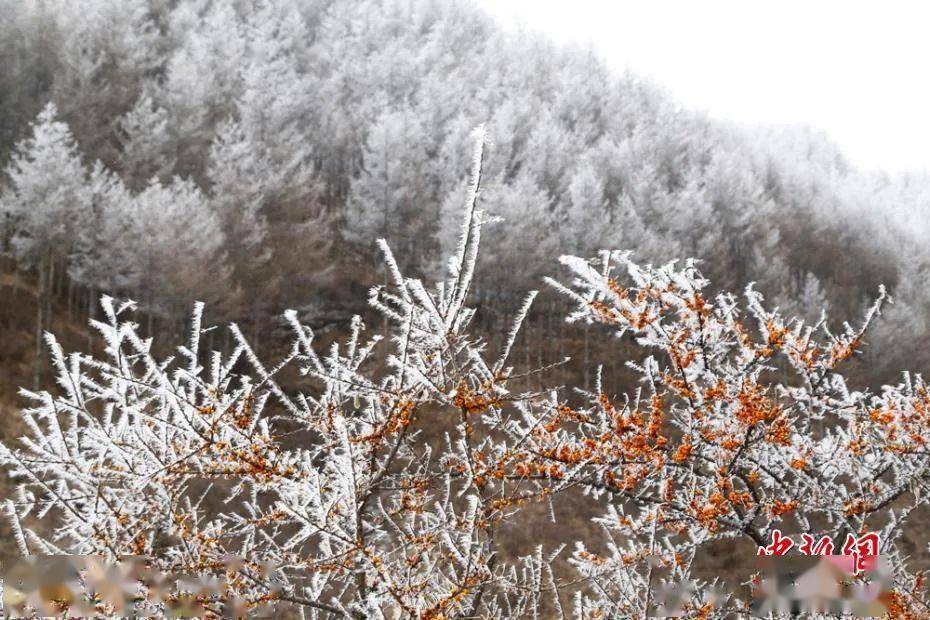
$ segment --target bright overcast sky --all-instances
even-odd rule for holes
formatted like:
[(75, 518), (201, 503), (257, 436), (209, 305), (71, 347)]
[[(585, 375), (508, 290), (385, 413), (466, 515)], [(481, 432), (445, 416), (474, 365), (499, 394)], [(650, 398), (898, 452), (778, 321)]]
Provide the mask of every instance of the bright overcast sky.
[(825, 130), (853, 163), (865, 168), (907, 169), (930, 168), (930, 3), (885, 1), (864, 2), (821, 0), (726, 0), (477, 0), (480, 4), (507, 23), (545, 32), (559, 42), (591, 43), (611, 66), (650, 76), (688, 107), (705, 110), (711, 115), (743, 122), (804, 123)]

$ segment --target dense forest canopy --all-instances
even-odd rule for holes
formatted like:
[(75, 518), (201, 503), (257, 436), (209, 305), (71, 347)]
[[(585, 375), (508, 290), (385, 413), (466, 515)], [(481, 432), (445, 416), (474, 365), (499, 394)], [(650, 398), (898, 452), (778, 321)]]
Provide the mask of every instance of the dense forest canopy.
[(416, 269), (439, 274), (439, 256), (453, 244), (468, 168), (467, 132), (485, 122), (491, 139), (486, 161), (485, 198), (489, 212), (503, 220), (487, 233), (483, 269), (503, 265), (477, 294), (515, 305), (546, 269), (547, 257), (568, 253), (590, 257), (604, 247), (631, 250), (638, 261), (660, 263), (684, 255), (703, 259), (702, 269), (719, 287), (740, 288), (752, 281), (789, 311), (815, 318), (826, 305), (839, 317), (858, 313), (885, 282), (896, 299), (873, 337), (884, 345), (879, 374), (925, 366), (926, 263), (924, 199), (930, 186), (923, 175), (895, 176), (854, 171), (826, 137), (805, 128), (741, 128), (686, 110), (660, 88), (637, 76), (613, 74), (591, 51), (559, 47), (533, 33), (506, 31), (466, 0), (276, 0), (264, 2), (53, 0), (27, 3), (1, 0), (0, 155), (2, 166), (3, 247), (20, 271), (35, 276), (41, 295), (66, 291), (91, 311), (99, 291), (137, 299), (151, 315), (171, 321), (186, 315), (194, 299), (206, 301), (218, 318), (257, 324), (287, 307), (299, 307), (309, 321), (346, 318), (357, 291), (386, 277), (368, 268), (377, 236), (386, 238)]

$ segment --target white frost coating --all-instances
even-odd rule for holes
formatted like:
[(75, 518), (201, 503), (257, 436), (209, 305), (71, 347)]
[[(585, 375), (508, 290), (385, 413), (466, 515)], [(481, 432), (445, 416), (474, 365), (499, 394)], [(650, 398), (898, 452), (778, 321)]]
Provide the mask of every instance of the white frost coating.
[[(346, 336), (322, 350), (293, 309), (284, 313), (292, 334), (290, 345), (276, 360), (263, 361), (236, 325), (229, 326), (232, 352), (202, 351), (204, 304), (195, 304), (187, 343), (163, 357), (164, 346), (142, 337), (130, 316), (135, 304), (102, 298), (103, 318), (91, 324), (106, 345), (101, 357), (66, 353), (52, 335), (45, 337), (56, 382), (50, 391), (22, 391), (24, 438), (0, 447), (0, 461), (20, 486), (2, 506), (19, 552), (154, 556), (159, 571), (210, 571), (239, 554), (251, 561), (233, 583), (235, 595), (256, 602), (280, 585), (280, 594), (310, 617), (544, 617), (573, 596), (572, 613), (580, 617), (642, 617), (648, 611), (651, 555), (669, 560), (670, 579), (685, 581), (701, 545), (737, 536), (764, 545), (772, 529), (792, 522), (834, 536), (888, 517), (883, 534), (899, 586), (915, 583), (894, 546), (927, 476), (928, 392), (922, 377), (909, 375), (878, 393), (849, 389), (842, 372), (882, 307), (883, 291), (859, 328), (811, 329), (766, 308), (762, 296), (749, 287), (742, 299), (727, 293), (705, 298), (708, 284), (691, 261), (654, 266), (636, 264), (626, 252), (603, 253), (597, 264), (570, 255), (560, 258), (570, 281), (546, 280), (576, 306), (568, 318), (603, 324), (605, 333), (628, 334), (625, 345), (642, 347), (625, 367), (638, 376), (637, 390), (616, 396), (617, 385), (597, 367), (593, 393), (547, 386), (546, 367), (513, 370), (510, 355), (537, 293), (527, 294), (496, 347), (473, 327), (474, 308), (466, 307), (485, 218), (478, 206), (486, 135), (479, 128), (462, 233), (446, 280), (432, 285), (405, 276), (386, 242), (380, 242), (393, 284), (371, 290), (370, 303), (387, 327), (373, 336), (355, 316)], [(503, 531), (524, 526), (522, 508), (543, 502), (550, 518), (560, 518), (571, 492), (585, 493), (598, 507), (583, 528), (564, 527), (565, 545), (544, 545), (516, 559), (501, 550)], [(44, 538), (26, 525), (38, 518), (51, 534)], [(703, 602), (707, 584), (697, 584), (691, 603)], [(256, 569), (267, 564), (280, 567), (267, 576)]]

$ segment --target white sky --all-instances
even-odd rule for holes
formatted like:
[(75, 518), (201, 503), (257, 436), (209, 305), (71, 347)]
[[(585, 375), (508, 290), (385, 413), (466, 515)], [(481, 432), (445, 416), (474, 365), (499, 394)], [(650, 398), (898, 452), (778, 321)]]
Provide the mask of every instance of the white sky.
[(613, 68), (631, 70), (654, 79), (687, 107), (704, 110), (714, 116), (744, 122), (803, 123), (825, 130), (854, 164), (864, 168), (930, 169), (930, 2), (796, 0), (476, 0), (508, 25), (543, 31), (557, 41), (590, 43)]

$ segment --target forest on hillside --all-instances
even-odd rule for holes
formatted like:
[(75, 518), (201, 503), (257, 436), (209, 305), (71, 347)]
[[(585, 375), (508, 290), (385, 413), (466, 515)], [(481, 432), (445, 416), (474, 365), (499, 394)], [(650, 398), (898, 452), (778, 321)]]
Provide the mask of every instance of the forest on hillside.
[(721, 287), (740, 289), (751, 282), (787, 309), (814, 319), (824, 307), (840, 318), (858, 315), (884, 283), (895, 299), (873, 339), (875, 380), (887, 380), (905, 367), (925, 368), (930, 358), (923, 345), (930, 294), (922, 284), (927, 266), (925, 199), (930, 183), (922, 176), (867, 173), (852, 169), (826, 137), (808, 128), (739, 128), (684, 109), (662, 89), (634, 75), (616, 75), (588, 50), (557, 47), (538, 34), (504, 31), (468, 1), (319, 0), (262, 2), (53, 0), (25, 4), (4, 0), (0, 36), (4, 59), (0, 79), (0, 208), (3, 214), (2, 248), (17, 272), (35, 281), (47, 317), (37, 316), (37, 330), (64, 307), (88, 317), (100, 292), (136, 299), (153, 322), (174, 326), (197, 299), (207, 303), (212, 317), (271, 331), (282, 308), (296, 307), (309, 322), (345, 330), (351, 313), (365, 310), (357, 293), (387, 276), (370, 268), (376, 238), (385, 237), (422, 275), (441, 273), (440, 257), (454, 244), (468, 169), (468, 133), (479, 124), (487, 126), (485, 201), (500, 222), (488, 230), (483, 266), (491, 275), (475, 293), (486, 302), (486, 315), (516, 306), (525, 290), (537, 287), (551, 257), (566, 253), (592, 257), (602, 248), (630, 249), (637, 260), (658, 264), (687, 255), (701, 259), (704, 272)]

